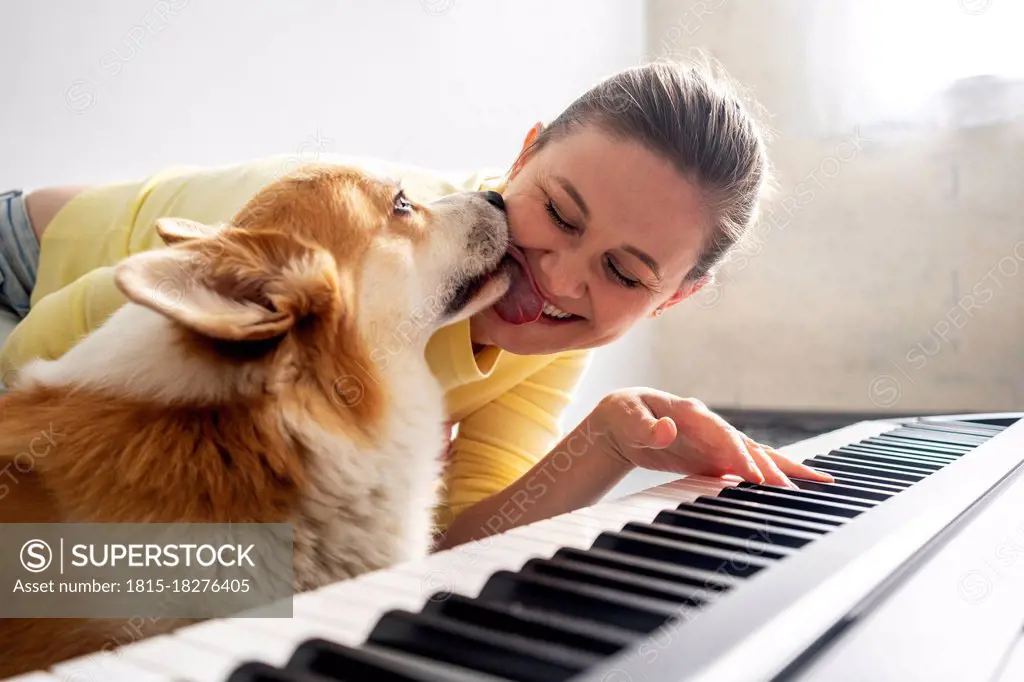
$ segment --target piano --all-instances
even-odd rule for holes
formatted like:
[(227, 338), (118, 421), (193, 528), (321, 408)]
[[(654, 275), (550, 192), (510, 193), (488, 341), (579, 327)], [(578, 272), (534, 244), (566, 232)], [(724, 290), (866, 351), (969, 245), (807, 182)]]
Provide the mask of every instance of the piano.
[(295, 596), (292, 619), (237, 617), (208, 621), (15, 678), (21, 682), (257, 682), (396, 681), (751, 682), (1024, 681), (1024, 413), (993, 413), (866, 420), (779, 449), (835, 476), (834, 485), (799, 480), (797, 490), (689, 476), (405, 564)]

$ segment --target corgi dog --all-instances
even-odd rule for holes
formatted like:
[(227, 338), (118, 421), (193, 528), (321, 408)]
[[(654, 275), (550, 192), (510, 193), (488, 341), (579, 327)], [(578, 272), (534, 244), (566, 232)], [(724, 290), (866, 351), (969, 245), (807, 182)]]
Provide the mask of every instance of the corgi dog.
[[(509, 236), (502, 198), (495, 192), (463, 192), (427, 204), (412, 201), (395, 183), (346, 167), (310, 164), (261, 188), (226, 225), (214, 226), (176, 218), (161, 218), (155, 226), (167, 247), (132, 255), (115, 266), (115, 284), (129, 301), (58, 360), (28, 362), (0, 403), (0, 466), (18, 464), (0, 507), (0, 523), (289, 523), (293, 530), (293, 588), (298, 593), (426, 555), (430, 550), (445, 420), (444, 396), (425, 359), (426, 343), (436, 329), (467, 318), (497, 301), (509, 288)], [(0, 619), (0, 678), (102, 649), (120, 622), (96, 619)], [(53, 435), (45, 456), (14, 462), (40, 432)], [(176, 623), (160, 623), (142, 637), (173, 628)], [(395, 339), (401, 339), (405, 350), (395, 353)]]

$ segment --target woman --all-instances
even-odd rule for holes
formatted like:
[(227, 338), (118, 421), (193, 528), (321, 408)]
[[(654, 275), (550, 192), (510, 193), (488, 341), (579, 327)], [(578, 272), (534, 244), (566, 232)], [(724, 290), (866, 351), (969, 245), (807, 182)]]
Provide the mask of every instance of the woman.
[[(448, 547), (596, 502), (633, 468), (718, 476), (726, 474), (777, 485), (792, 485), (787, 476), (832, 480), (740, 434), (701, 403), (643, 387), (617, 391), (604, 398), (586, 419), (559, 442), (557, 421), (585, 367), (590, 349), (612, 342), (641, 320), (658, 315), (697, 292), (754, 219), (769, 172), (763, 138), (738, 99), (701, 72), (661, 62), (623, 71), (586, 92), (549, 125), (533, 127), (507, 176), (494, 185), (478, 177), (458, 179), (359, 159), (367, 169), (399, 176), (408, 191), (424, 201), (456, 191), (498, 188), (503, 194), (513, 239), (527, 259), (506, 297), (469, 321), (440, 330), (429, 342), (427, 357), (446, 390), (449, 413), (459, 429), (449, 448), (439, 547)], [(215, 169), (172, 169), (144, 181), (96, 188), (59, 188), (6, 196), (8, 222), (0, 230), (5, 253), (3, 294), (7, 305), (24, 317), (0, 352), (0, 369), (10, 375), (32, 357), (58, 357), (124, 302), (110, 277), (113, 264), (131, 252), (162, 246), (152, 227), (156, 216), (173, 215), (210, 223), (225, 222), (259, 186), (286, 169), (288, 161), (272, 160)]]

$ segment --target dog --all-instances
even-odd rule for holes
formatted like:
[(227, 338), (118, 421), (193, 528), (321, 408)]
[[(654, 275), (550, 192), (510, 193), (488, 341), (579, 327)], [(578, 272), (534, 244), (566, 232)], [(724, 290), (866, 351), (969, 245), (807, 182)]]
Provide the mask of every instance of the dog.
[[(349, 168), (311, 164), (262, 187), (226, 225), (212, 226), (184, 219), (160, 218), (155, 226), (166, 247), (131, 255), (115, 267), (115, 283), (129, 301), (57, 361), (33, 360), (21, 370), (11, 391), (0, 398), (0, 470), (11, 463), (41, 431), (55, 434), (45, 455), (17, 462), (17, 479), (0, 503), (0, 522), (292, 523), (294, 588), (301, 592), (426, 555), (430, 549), (445, 419), (444, 396), (425, 360), (425, 345), (435, 329), (467, 318), (498, 300), (508, 289), (509, 234), (501, 195), (489, 192), (455, 194), (426, 204), (409, 199), (396, 183)], [(0, 678), (99, 650), (121, 623), (109, 619), (0, 619), (0, 637), (7, 655), (0, 657)], [(171, 622), (156, 624), (144, 637), (181, 626)], [(402, 339), (404, 351), (394, 353), (395, 339)]]

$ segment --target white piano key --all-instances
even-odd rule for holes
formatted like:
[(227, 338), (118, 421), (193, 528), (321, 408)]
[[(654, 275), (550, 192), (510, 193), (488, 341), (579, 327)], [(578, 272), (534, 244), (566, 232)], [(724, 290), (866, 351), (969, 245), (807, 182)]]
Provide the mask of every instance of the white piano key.
[[(417, 575), (411, 566), (403, 567), (404, 573), (389, 576), (396, 586), (401, 584), (401, 590), (387, 591), (374, 602), (346, 607), (344, 602), (350, 594), (347, 590), (336, 589), (328, 595), (318, 595), (317, 599), (303, 600), (295, 605), (296, 614), (306, 619), (306, 625), (311, 633), (330, 624), (335, 633), (323, 633), (318, 636), (348, 644), (358, 644), (365, 640), (383, 613), (390, 609), (420, 610), (432, 595), (441, 591), (448, 590), (475, 597), (482, 585), (491, 574), (517, 560), (506, 556), (500, 559), (483, 560), (473, 566), (453, 562), (451, 571), (447, 573), (443, 565), (423, 563)], [(386, 585), (388, 581), (379, 578), (375, 583)]]
[(174, 678), (191, 682), (223, 682), (238, 663), (237, 657), (228, 652), (217, 652), (206, 649), (185, 639), (165, 635), (141, 641), (121, 648), (118, 653), (127, 661), (152, 671), (161, 672)]
[[(529, 526), (520, 526), (494, 536), (494, 540), (502, 540), (502, 548), (507, 547), (512, 548), (517, 547), (521, 548), (520, 553), (525, 554), (537, 555), (550, 550), (550, 542), (540, 537), (530, 535), (522, 531)], [(483, 541), (479, 546), (487, 552), (489, 545)]]
[(253, 660), (265, 662), (272, 665), (283, 665), (292, 654), (293, 648), (271, 632), (240, 628), (237, 623), (242, 619), (223, 619), (186, 627), (171, 636), (185, 641), (208, 650), (233, 656), (239, 660)]
[(635, 508), (619, 506), (602, 508), (590, 507), (582, 509), (563, 519), (576, 525), (591, 526), (599, 525), (606, 530), (616, 530), (630, 521), (637, 521), (646, 522), (652, 520), (657, 513), (653, 510), (643, 510)]
[(544, 533), (558, 544), (558, 548), (567, 547), (585, 549), (590, 547), (597, 536), (604, 531), (616, 528), (621, 524), (606, 524), (598, 523), (593, 519), (579, 519), (575, 520), (556, 518), (543, 522)]
[(658, 489), (658, 494), (663, 494), (677, 499), (678, 503), (694, 500), (701, 495), (716, 495), (726, 487), (733, 487), (739, 483), (740, 479), (727, 479), (697, 476), (683, 478), (663, 484)]
[(372, 605), (381, 613), (390, 608), (419, 610), (434, 593), (449, 591), (475, 597), (488, 578), (498, 569), (517, 570), (532, 556), (549, 556), (566, 543), (566, 536), (548, 531), (544, 521), (431, 556), (423, 561), (403, 564), (390, 571), (376, 573), (368, 577), (341, 583), (296, 600), (295, 614), (317, 619), (352, 621), (345, 610)]
[[(294, 608), (295, 617), (330, 621), (334, 620), (349, 622), (353, 619), (350, 613), (361, 613), (368, 609), (381, 611), (393, 608), (409, 609), (417, 607), (424, 600), (420, 593), (411, 589), (403, 589), (376, 594), (373, 599), (368, 599), (366, 594), (363, 600), (353, 600), (346, 593), (323, 595), (316, 599), (297, 602)], [(407, 583), (414, 583), (415, 579), (405, 576)]]
[(50, 672), (65, 682), (178, 682), (174, 677), (148, 670), (121, 657), (119, 649), (109, 652), (103, 652), (66, 661), (51, 667)]
[(317, 637), (322, 637), (348, 643), (353, 635), (351, 626), (324, 619), (314, 619), (302, 616), (296, 616), (291, 618), (262, 619), (258, 618), (228, 619), (228, 622), (234, 622), (237, 627), (244, 631), (259, 631), (289, 640), (293, 644), (293, 648), (306, 639)]

